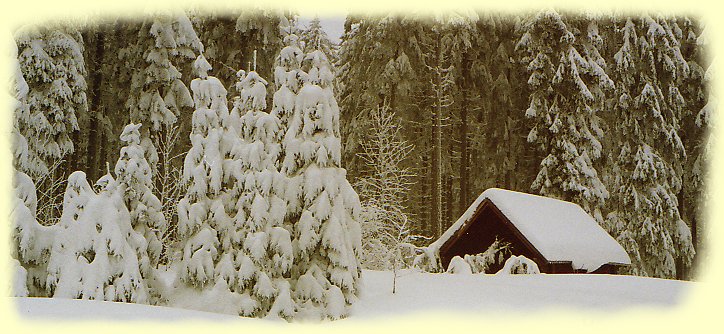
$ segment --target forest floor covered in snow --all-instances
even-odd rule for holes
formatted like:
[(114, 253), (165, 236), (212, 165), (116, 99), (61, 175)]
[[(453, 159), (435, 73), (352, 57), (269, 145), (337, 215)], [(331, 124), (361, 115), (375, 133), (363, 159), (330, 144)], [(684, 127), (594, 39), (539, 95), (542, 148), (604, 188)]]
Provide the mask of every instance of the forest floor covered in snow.
[[(538, 311), (624, 311), (645, 308), (663, 310), (675, 308), (687, 297), (687, 292), (698, 283), (626, 276), (590, 275), (473, 275), (433, 274), (410, 271), (402, 271), (397, 278), (397, 291), (392, 295), (392, 272), (363, 271), (363, 291), (359, 301), (353, 306), (350, 318), (343, 321), (366, 320), (394, 320), (399, 316), (413, 316), (430, 312), (477, 314), (494, 317), (512, 312), (534, 313)], [(133, 320), (167, 322), (181, 320), (199, 320), (233, 322), (254, 320), (228, 315), (166, 307), (81, 300), (35, 298), (12, 298), (21, 321), (65, 320), (80, 321)]]

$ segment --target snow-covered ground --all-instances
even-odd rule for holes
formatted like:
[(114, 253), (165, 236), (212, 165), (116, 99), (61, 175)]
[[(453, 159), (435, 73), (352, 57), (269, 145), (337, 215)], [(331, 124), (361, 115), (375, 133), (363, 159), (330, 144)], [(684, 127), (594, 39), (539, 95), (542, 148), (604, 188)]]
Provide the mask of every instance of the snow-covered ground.
[[(391, 319), (398, 315), (411, 316), (428, 312), (454, 312), (461, 311), (491, 315), (508, 311), (524, 312), (555, 309), (560, 310), (623, 311), (637, 307), (671, 308), (677, 306), (696, 283), (626, 276), (588, 275), (472, 275), (435, 274), (405, 271), (398, 277), (396, 294), (392, 294), (392, 272), (364, 271), (362, 277), (365, 288), (359, 300), (353, 307), (351, 316), (352, 320)], [(215, 321), (254, 321), (247, 318), (204, 312), (165, 307), (81, 300), (34, 298), (12, 298), (22, 320), (47, 319), (86, 320), (151, 320), (168, 321), (193, 319)]]
[(162, 321), (185, 320), (205, 320), (214, 321), (225, 320), (229, 321), (240, 320), (252, 321), (253, 319), (214, 313), (180, 309), (176, 308), (124, 303), (99, 301), (53, 298), (13, 298), (21, 319), (28, 320), (42, 319), (85, 320), (157, 320)]
[(392, 272), (365, 271), (363, 275), (364, 290), (359, 302), (355, 304), (352, 313), (354, 317), (372, 317), (422, 312), (429, 311), (434, 312), (445, 311), (486, 312), (530, 311), (551, 309), (592, 310), (624, 310), (628, 307), (637, 306), (671, 307), (676, 305), (694, 284), (687, 282), (626, 276), (591, 275), (475, 275), (432, 274), (415, 272), (404, 272), (398, 277), (396, 294), (392, 294)]

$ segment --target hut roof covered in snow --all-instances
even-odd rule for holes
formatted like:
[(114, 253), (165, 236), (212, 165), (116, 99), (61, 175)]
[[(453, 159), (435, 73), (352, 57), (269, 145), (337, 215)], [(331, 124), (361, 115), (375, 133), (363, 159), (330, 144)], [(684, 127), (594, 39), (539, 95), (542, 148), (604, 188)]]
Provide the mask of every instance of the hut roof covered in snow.
[[(592, 272), (607, 264), (618, 265), (627, 265), (631, 263), (628, 255), (621, 245), (602, 228), (598, 225), (596, 221), (577, 204), (551, 198), (501, 189), (491, 188), (482, 193), (466, 211), (439, 239), (428, 247), (440, 253), (442, 259), (446, 256), (441, 253), (449, 250), (453, 244), (465, 238), (479, 238), (500, 229), (489, 229), (482, 232), (476, 232), (469, 228), (472, 224), (483, 225), (506, 225), (508, 230), (528, 248), (532, 248), (533, 255), (541, 255), (545, 263), (570, 263), (574, 271)], [(492, 218), (482, 217), (484, 212), (493, 212), (486, 215), (496, 217)], [(465, 248), (458, 247), (457, 252), (465, 252)]]

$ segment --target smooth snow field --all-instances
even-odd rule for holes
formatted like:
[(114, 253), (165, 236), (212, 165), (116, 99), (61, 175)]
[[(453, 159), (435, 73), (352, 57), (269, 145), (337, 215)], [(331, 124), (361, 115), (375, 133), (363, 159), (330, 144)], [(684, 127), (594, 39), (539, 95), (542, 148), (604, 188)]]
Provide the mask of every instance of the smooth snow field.
[(364, 271), (363, 275), (364, 289), (360, 301), (353, 306), (352, 315), (356, 317), (372, 317), (405, 314), (422, 311), (451, 311), (480, 312), (532, 311), (554, 309), (588, 310), (595, 311), (624, 310), (628, 307), (674, 307), (694, 284), (688, 282), (627, 276), (593, 275), (589, 274), (569, 275), (463, 275), (422, 273), (407, 271), (400, 274), (397, 281), (397, 292), (392, 294), (392, 272)]
[[(697, 283), (626, 276), (590, 275), (475, 275), (434, 274), (406, 271), (400, 273), (397, 282), (397, 292), (392, 295), (392, 272), (363, 271), (362, 276), (364, 289), (358, 302), (353, 305), (349, 320), (392, 319), (397, 315), (411, 315), (428, 312), (464, 311), (492, 315), (503, 312), (531, 312), (551, 310), (624, 311), (641, 307), (667, 309), (675, 307)], [(177, 320), (254, 321), (248, 318), (168, 307), (81, 300), (38, 298), (11, 298), (22, 320), (145, 320), (172, 321)]]

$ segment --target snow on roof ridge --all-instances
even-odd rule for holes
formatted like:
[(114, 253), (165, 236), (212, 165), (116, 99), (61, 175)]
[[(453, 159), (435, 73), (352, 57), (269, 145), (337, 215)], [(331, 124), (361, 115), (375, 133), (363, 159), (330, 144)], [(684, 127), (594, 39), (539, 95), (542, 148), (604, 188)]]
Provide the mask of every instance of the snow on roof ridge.
[[(473, 217), (485, 199), (489, 199), (540, 252), (549, 261), (571, 261), (575, 269), (584, 269), (592, 271), (607, 263), (631, 264), (630, 258), (623, 248), (588, 214), (578, 204), (554, 198), (497, 188), (489, 188), (482, 193), (456, 222), (437, 240), (428, 247), (436, 251)], [(522, 206), (525, 210), (517, 210)]]
[[(536, 194), (527, 193), (523, 192), (500, 188), (492, 187), (494, 188), (489, 188), (484, 191), (481, 196), (487, 193), (495, 193), (499, 192), (504, 193), (516, 194), (538, 198), (542, 200), (555, 201), (560, 202), (560, 204), (574, 205), (579, 207), (581, 206), (577, 204), (569, 201), (562, 200), (557, 198), (544, 196)], [(486, 197), (489, 198), (489, 196)]]

